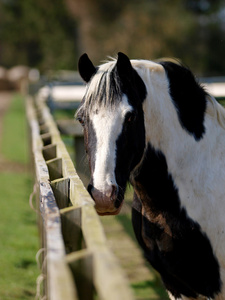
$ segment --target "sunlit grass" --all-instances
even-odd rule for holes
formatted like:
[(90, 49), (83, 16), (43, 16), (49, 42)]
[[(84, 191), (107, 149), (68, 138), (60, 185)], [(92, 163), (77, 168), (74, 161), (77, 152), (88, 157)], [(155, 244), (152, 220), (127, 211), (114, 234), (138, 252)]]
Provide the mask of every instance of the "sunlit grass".
[[(1, 242), (0, 257), (0, 299), (5, 300), (18, 299), (23, 300), (35, 298), (36, 288), (36, 281), (39, 271), (35, 259), (35, 255), (39, 247), (38, 242), (38, 232), (36, 222), (36, 214), (31, 209), (29, 205), (29, 196), (32, 190), (32, 182), (31, 175), (27, 173), (18, 173), (11, 171), (10, 172), (6, 169), (0, 173), (0, 238)], [(9, 110), (5, 116), (3, 122), (3, 136), (1, 142), (3, 155), (8, 161), (8, 163), (19, 163), (24, 166), (28, 162), (27, 149), (27, 132), (24, 106), (22, 96), (16, 95), (13, 99)]]
[(36, 222), (36, 216), (29, 206), (28, 202), (31, 185), (31, 180), (29, 175), (25, 174), (1, 173), (0, 176), (1, 190), (0, 215), (0, 232), (1, 240), (0, 263), (1, 267), (0, 272), (0, 300), (13, 299), (34, 299), (36, 282), (36, 279), (38, 275), (38, 270), (35, 259), (35, 255), (38, 249), (38, 236)]

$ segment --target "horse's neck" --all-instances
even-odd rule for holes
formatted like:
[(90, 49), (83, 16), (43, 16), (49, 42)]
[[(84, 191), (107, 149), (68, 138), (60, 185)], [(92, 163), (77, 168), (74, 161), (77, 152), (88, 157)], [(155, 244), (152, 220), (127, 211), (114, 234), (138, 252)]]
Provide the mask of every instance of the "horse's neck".
[[(196, 141), (193, 136), (181, 127), (175, 107), (170, 99), (160, 103), (152, 103), (153, 95), (151, 95), (144, 104), (145, 123), (146, 135), (146, 145), (151, 144), (156, 150), (160, 150), (165, 155), (168, 167), (168, 171), (172, 173), (174, 177), (185, 176), (189, 176), (190, 178), (204, 171), (207, 178), (207, 168), (218, 168), (221, 166), (225, 167), (224, 157), (225, 141), (225, 131), (219, 124), (216, 119), (212, 119), (207, 113), (205, 116), (205, 133), (203, 137), (200, 141)], [(156, 101), (160, 101), (164, 97), (169, 97), (168, 93), (162, 90), (161, 93)]]
[[(168, 210), (167, 203), (173, 203), (174, 210), (179, 210), (179, 203), (186, 208), (195, 221), (201, 215), (205, 215), (206, 225), (203, 221), (201, 225), (205, 230), (207, 226), (207, 219), (212, 211), (218, 214), (217, 209), (224, 211), (225, 207), (225, 187), (224, 183), (225, 179), (225, 156), (224, 152), (225, 146), (225, 130), (213, 119), (208, 114), (205, 118), (205, 126), (206, 130), (204, 136), (200, 141), (196, 141), (193, 136), (186, 132), (181, 126), (178, 119), (175, 118), (171, 123), (165, 123), (165, 118), (159, 118), (152, 116), (145, 125), (146, 127), (146, 149), (142, 160), (133, 173), (131, 177), (135, 192), (141, 201), (145, 211), (157, 211), (160, 202), (162, 210)], [(204, 205), (200, 204), (202, 200)]]

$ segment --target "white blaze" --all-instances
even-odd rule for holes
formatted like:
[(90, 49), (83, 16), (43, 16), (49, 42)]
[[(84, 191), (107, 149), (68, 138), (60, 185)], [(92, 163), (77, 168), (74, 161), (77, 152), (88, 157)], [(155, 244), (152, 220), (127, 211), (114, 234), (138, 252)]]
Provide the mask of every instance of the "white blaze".
[(108, 107), (103, 107), (99, 109), (98, 113), (93, 113), (90, 117), (92, 121), (96, 136), (97, 141), (95, 161), (95, 167), (93, 175), (93, 183), (94, 187), (103, 193), (107, 194), (108, 187), (112, 185), (116, 185), (115, 173), (116, 155), (116, 141), (121, 133), (122, 131), (124, 120), (126, 113), (132, 111), (132, 108), (128, 102), (127, 97), (124, 95), (121, 102), (119, 102), (116, 106)]

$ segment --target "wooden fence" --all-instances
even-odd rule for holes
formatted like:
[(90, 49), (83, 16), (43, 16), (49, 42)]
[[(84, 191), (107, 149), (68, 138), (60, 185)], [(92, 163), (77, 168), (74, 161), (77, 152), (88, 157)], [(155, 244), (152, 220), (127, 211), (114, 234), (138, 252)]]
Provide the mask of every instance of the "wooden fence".
[(37, 205), (39, 210), (39, 223), (43, 252), (42, 263), (44, 282), (42, 294), (39, 298), (53, 300), (71, 300), (80, 299), (89, 300), (93, 299), (112, 300), (119, 300), (134, 299), (127, 281), (115, 258), (108, 248), (103, 228), (94, 207), (94, 203), (87, 192), (78, 176), (60, 135), (56, 125), (45, 102), (35, 101), (35, 97), (28, 96), (26, 101), (27, 115), (30, 130), (32, 151), (35, 171), (35, 180)]

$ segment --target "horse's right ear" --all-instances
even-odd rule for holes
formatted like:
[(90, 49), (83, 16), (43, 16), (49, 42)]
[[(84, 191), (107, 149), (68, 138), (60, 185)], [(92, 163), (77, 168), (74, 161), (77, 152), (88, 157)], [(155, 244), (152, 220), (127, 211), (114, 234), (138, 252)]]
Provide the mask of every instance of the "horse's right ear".
[(89, 82), (92, 76), (96, 73), (97, 69), (96, 68), (91, 61), (86, 53), (84, 53), (80, 58), (78, 62), (78, 70), (81, 76), (85, 82)]

